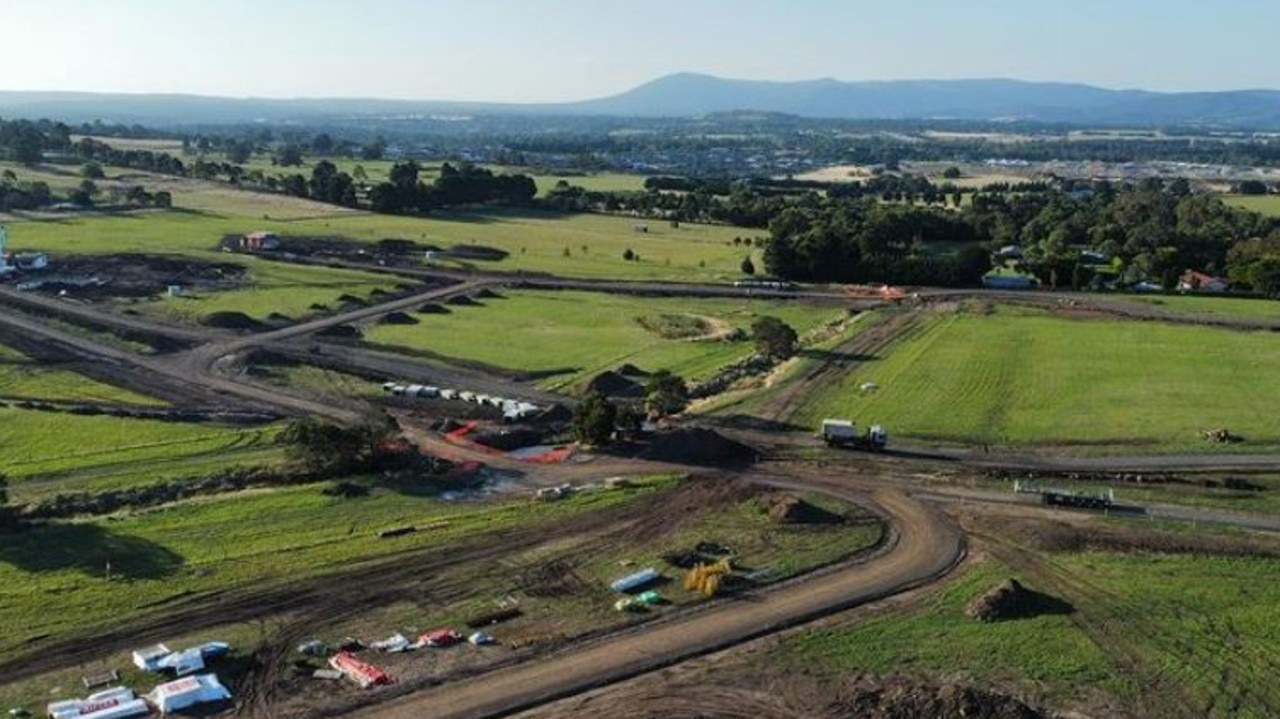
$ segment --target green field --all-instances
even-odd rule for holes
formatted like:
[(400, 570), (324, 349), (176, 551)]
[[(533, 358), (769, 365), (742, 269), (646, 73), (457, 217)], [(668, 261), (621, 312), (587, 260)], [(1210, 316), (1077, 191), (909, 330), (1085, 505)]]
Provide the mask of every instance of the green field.
[(1247, 196), (1243, 195), (1224, 195), (1221, 199), (1229, 205), (1243, 209), (1273, 216), (1280, 215), (1280, 195)]
[(453, 359), (477, 362), (509, 370), (543, 376), (545, 387), (562, 387), (629, 362), (649, 372), (664, 368), (691, 379), (705, 379), (722, 366), (752, 352), (751, 341), (693, 341), (686, 339), (665, 339), (639, 323), (642, 318), (691, 316), (704, 319), (721, 331), (733, 328), (747, 329), (758, 316), (775, 316), (792, 325), (801, 336), (845, 314), (839, 309), (814, 307), (786, 301), (648, 298), (565, 291), (510, 291), (500, 298), (479, 300), (484, 306), (451, 306), (449, 315), (418, 314), (419, 325), (381, 325), (366, 331), (366, 341), (422, 350)]
[(1129, 301), (1148, 304), (1173, 312), (1216, 317), (1234, 317), (1246, 319), (1262, 319), (1267, 320), (1280, 318), (1280, 301), (1256, 298), (1240, 298), (1206, 295), (1131, 295), (1124, 298)]
[(14, 349), (0, 345), (0, 397), (62, 401), (89, 401), (159, 406), (163, 404), (160, 400), (100, 382), (75, 372), (59, 369), (42, 364)]
[(182, 423), (148, 419), (121, 418), (102, 415), (92, 416), (4, 407), (0, 409), (0, 444), (5, 450), (0, 469), (12, 479), (20, 490), (22, 481), (55, 478), (63, 474), (98, 469), (120, 468), (124, 470), (161, 460), (191, 459), (212, 456), (243, 447), (260, 447), (273, 441), (276, 428), (237, 428), (208, 423)]
[(275, 313), (296, 320), (318, 313), (314, 305), (323, 305), (332, 311), (339, 308), (338, 298), (347, 294), (369, 302), (374, 291), (392, 291), (401, 280), (389, 275), (342, 269), (289, 264), (258, 259), (250, 256), (237, 256), (234, 261), (249, 268), (243, 288), (206, 292), (198, 290), (188, 291), (177, 297), (165, 297), (153, 301), (128, 304), (130, 308), (143, 312), (166, 315), (190, 321), (214, 312), (239, 311), (257, 319), (264, 319)]
[[(860, 672), (888, 675), (940, 676), (1003, 688), (1057, 708), (1085, 705), (1099, 694), (1117, 698), (1140, 716), (1195, 716), (1221, 718), (1272, 717), (1280, 706), (1280, 690), (1270, 680), (1278, 659), (1275, 648), (1280, 638), (1280, 588), (1259, 579), (1280, 570), (1276, 559), (1102, 552), (1049, 553), (1040, 558), (1063, 583), (1047, 587), (992, 558), (981, 562), (913, 608), (887, 610), (837, 628), (804, 633), (784, 642), (782, 650), (770, 655), (770, 661), (843, 675)], [(967, 603), (1008, 577), (1019, 577), (1031, 587), (1067, 601), (1076, 611), (986, 624), (963, 615)]]
[[(894, 436), (933, 441), (1111, 451), (1255, 451), (1280, 447), (1280, 433), (1270, 415), (1280, 392), (1280, 383), (1268, 369), (1280, 360), (1280, 350), (1270, 334), (1140, 322), (1065, 319), (1030, 310), (999, 306), (988, 315), (965, 309), (926, 317), (919, 328), (834, 386), (823, 387), (808, 397), (789, 419), (813, 427), (824, 417), (854, 417), (864, 422), (883, 422)], [(1199, 438), (1200, 431), (1224, 426), (1247, 440), (1236, 445), (1210, 445)], [(879, 390), (860, 391), (864, 381), (879, 384)]]

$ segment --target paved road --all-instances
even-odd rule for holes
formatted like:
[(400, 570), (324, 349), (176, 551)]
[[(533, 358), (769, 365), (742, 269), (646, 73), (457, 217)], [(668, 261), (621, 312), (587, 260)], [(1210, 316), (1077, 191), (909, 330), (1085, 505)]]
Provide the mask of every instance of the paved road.
[[(890, 547), (881, 555), (863, 563), (846, 566), (740, 600), (726, 600), (701, 611), (695, 611), (586, 644), (535, 661), (493, 671), (475, 678), (416, 693), (350, 715), (370, 719), (474, 719), (501, 716), (628, 678), (915, 587), (945, 574), (964, 554), (964, 541), (959, 531), (930, 508), (899, 491), (877, 487), (869, 495), (832, 483), (803, 483), (804, 489), (823, 491), (871, 506), (886, 517), (895, 534)], [(787, 486), (798, 484), (755, 475), (750, 479)]]

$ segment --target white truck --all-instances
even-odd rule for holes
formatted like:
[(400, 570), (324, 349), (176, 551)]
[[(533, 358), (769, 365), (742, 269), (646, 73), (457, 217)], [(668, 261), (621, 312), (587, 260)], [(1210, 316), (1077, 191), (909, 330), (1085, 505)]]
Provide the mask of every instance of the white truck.
[(871, 425), (865, 433), (860, 433), (852, 420), (844, 419), (823, 419), (820, 431), (820, 436), (828, 446), (867, 450), (872, 451), (883, 451), (887, 443), (887, 433), (881, 425), (877, 424)]

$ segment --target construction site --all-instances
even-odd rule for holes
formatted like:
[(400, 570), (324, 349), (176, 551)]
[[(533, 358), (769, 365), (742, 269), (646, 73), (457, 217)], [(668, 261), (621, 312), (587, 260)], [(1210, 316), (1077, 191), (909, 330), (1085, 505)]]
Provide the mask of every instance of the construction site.
[[(201, 715), (265, 717), (724, 716), (780, 717), (1105, 716), (1138, 700), (1056, 694), (1041, 684), (922, 670), (894, 678), (872, 668), (808, 674), (802, 660), (769, 670), (759, 657), (839, 635), (834, 628), (949, 600), (930, 594), (998, 567), (1047, 594), (1044, 601), (1016, 582), (986, 600), (979, 622), (996, 628), (1092, 612), (1102, 590), (1071, 581), (1038, 553), (1108, 549), (1267, 557), (1280, 522), (1266, 511), (1280, 459), (1249, 450), (1257, 430), (1210, 451), (1038, 453), (895, 424), (866, 408), (892, 410), (893, 377), (864, 370), (932, 326), (1010, 306), (1067, 321), (1119, 320), (1236, 332), (1275, 331), (1280, 320), (1196, 314), (1121, 299), (1044, 293), (575, 279), (492, 272), (485, 248), (288, 236), (246, 228), (193, 259), (144, 254), (49, 255), (46, 267), (9, 272), (0, 288), (0, 342), (27, 358), (133, 394), (130, 401), (45, 399), (14, 391), (0, 400), (21, 416), (166, 423), (170, 432), (201, 429), (188, 443), (232, 431), (235, 437), (209, 451), (198, 482), (160, 457), (145, 460), (166, 478), (142, 483), (135, 465), (15, 463), (10, 496), (23, 525), (5, 559), (20, 568), (52, 532), (104, 532), (96, 547), (136, 524), (139, 538), (168, 517), (226, 505), (225, 527), (296, 521), (298, 567), (276, 569), (268, 543), (239, 559), (230, 544), (201, 559), (138, 538), (56, 566), (77, 573), (57, 590), (72, 596), (94, 583), (134, 593), (118, 607), (85, 601), (86, 625), (57, 625), (35, 616), (0, 644), (0, 696), (17, 711), (101, 719), (198, 708)], [(573, 429), (577, 407), (591, 396), (638, 402), (657, 367), (636, 367), (625, 354), (604, 367), (571, 368), (589, 382), (551, 385), (545, 372), (429, 351), (408, 352), (363, 339), (376, 326), (412, 324), (422, 317), (485, 311), (528, 289), (645, 298), (781, 302), (827, 314), (804, 334), (806, 353), (787, 363), (733, 361), (707, 370), (704, 395), (687, 412), (653, 412), (606, 444), (584, 444)], [(151, 305), (250, 289), (259, 265), (336, 269), (373, 276), (363, 296), (338, 297), (303, 313), (186, 320)], [(319, 450), (348, 441), (338, 429), (306, 444), (304, 419), (319, 427), (380, 429), (340, 458)], [(1225, 528), (1251, 537), (1192, 540), (1169, 525)], [(837, 415), (816, 401), (840, 382), (853, 383)], [(1118, 651), (1106, 659), (1144, 676), (1152, 665)], [(718, 321), (710, 352), (738, 347)], [(216, 546), (221, 535), (212, 530), (197, 543)]]

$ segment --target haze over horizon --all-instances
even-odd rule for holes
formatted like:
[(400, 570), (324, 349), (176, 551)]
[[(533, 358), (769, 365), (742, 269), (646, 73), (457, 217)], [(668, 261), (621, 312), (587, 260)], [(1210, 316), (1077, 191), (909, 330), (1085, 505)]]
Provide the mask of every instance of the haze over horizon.
[(1280, 24), (1280, 3), (1237, 0), (1229, 13), (1219, 6), (1182, 0), (1081, 1), (1030, 6), (1014, 0), (975, 0), (960, 7), (922, 0), (834, 5), (820, 0), (704, 0), (695, 4), (658, 0), (643, 5), (587, 4), (579, 0), (545, 0), (535, 6), (514, 0), (474, 0), (464, 5), (435, 0), (409, 4), (392, 0), (298, 0), (201, 2), (80, 0), (0, 0), (0, 20), (9, 61), (0, 66), (0, 90), (175, 93), (264, 98), (337, 97), (504, 102), (562, 102), (614, 95), (669, 73), (692, 72), (732, 78), (787, 81), (832, 78), (844, 81), (985, 78), (1083, 83), (1108, 88), (1165, 91), (1212, 91), (1280, 87), (1280, 56), (1267, 52), (1272, 28)]

